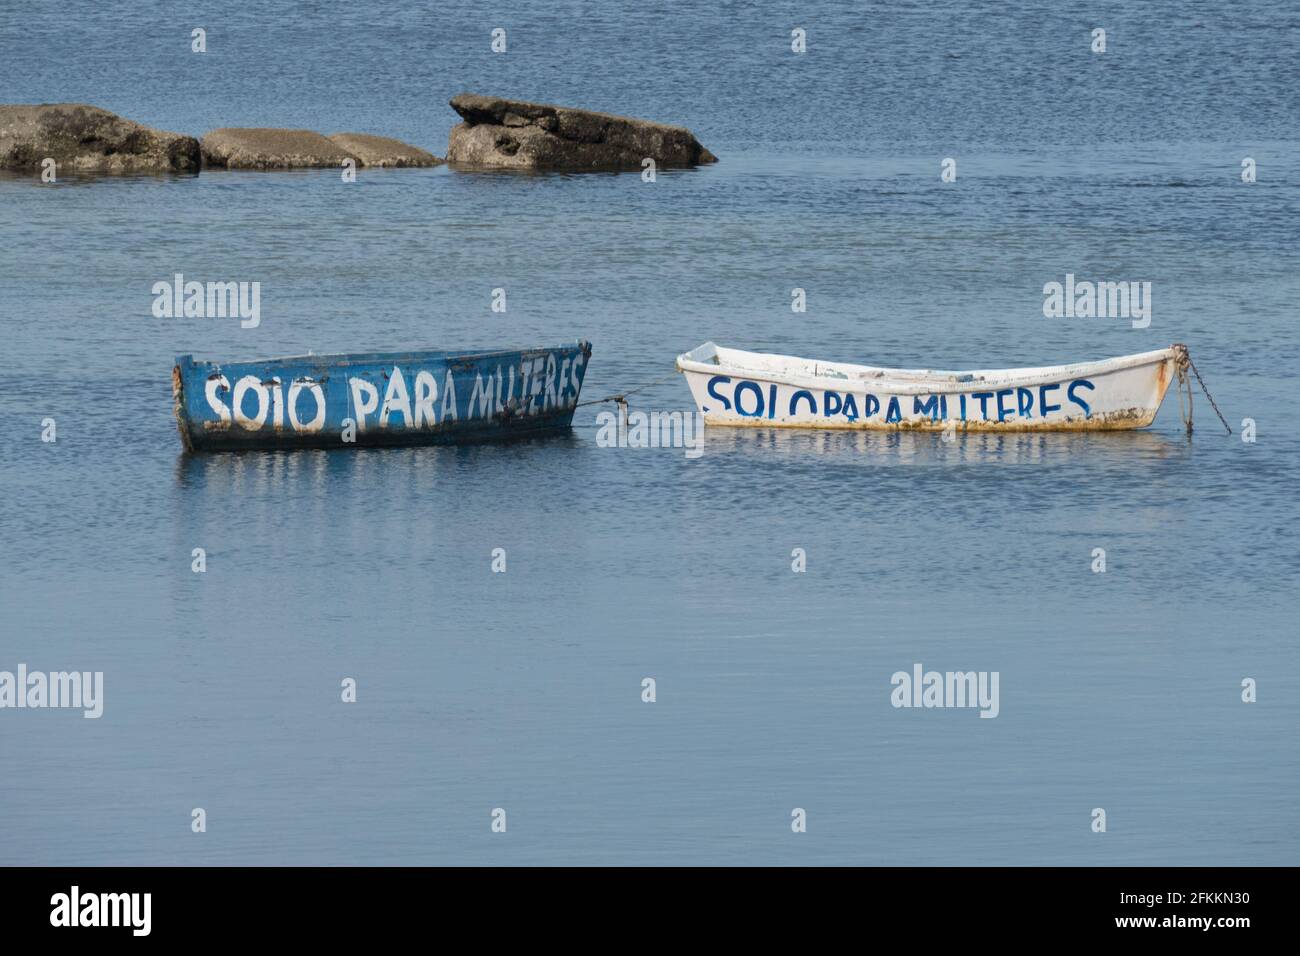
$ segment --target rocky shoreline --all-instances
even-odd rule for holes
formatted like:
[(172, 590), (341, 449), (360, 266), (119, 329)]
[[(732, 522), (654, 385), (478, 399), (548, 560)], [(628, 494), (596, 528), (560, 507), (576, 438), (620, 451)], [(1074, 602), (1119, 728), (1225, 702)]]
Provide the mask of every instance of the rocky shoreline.
[(46, 160), (53, 160), (58, 168), (82, 172), (123, 173), (156, 172), (198, 172), (201, 166), (200, 142), (193, 137), (152, 129), (99, 108), (83, 104), (30, 105), (0, 105), (0, 169), (40, 171)]
[(268, 170), (339, 167), (351, 160), (358, 167), (429, 167), (447, 162), (462, 168), (580, 171), (642, 169), (652, 160), (660, 167), (688, 167), (717, 161), (688, 129), (630, 117), (538, 103), (463, 93), (449, 101), (463, 121), (451, 130), (446, 159), (396, 139), (364, 133), (345, 132), (326, 135), (310, 130), (270, 128), (220, 128), (199, 137), (157, 130), (88, 104), (0, 105), (0, 169), (41, 172), (51, 159), (60, 171), (115, 174), (152, 173), (196, 173), (205, 168)]

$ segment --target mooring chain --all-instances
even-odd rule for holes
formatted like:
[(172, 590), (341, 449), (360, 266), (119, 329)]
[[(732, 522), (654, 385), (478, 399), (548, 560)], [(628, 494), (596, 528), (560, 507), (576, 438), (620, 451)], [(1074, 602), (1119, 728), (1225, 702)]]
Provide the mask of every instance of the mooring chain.
[[(1230, 436), (1233, 432), (1210, 393), (1191, 358), (1187, 346), (1177, 342), (1172, 347), (1175, 353), (1175, 368), (1179, 384), (1178, 388), (1180, 408), (1188, 434), (1193, 432), (1192, 413), (1192, 402), (1193, 392), (1187, 374), (1188, 368), (1192, 371), (1215, 412)], [(1184, 412), (1182, 388), (1185, 384), (1187, 391), (1187, 406)]]
[(1234, 433), (1207, 388), (1194, 363), (1187, 354), (1187, 362), (1211, 405), (1223, 424), (1229, 435)]

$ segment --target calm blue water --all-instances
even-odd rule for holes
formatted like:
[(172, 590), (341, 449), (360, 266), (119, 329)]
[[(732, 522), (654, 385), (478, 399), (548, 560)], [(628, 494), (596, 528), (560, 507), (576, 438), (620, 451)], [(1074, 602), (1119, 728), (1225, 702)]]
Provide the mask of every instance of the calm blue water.
[[(503, 176), (436, 170), (365, 171), (348, 186), (332, 171), (73, 181), (0, 178), (0, 669), (103, 670), (105, 713), (0, 710), (0, 864), (471, 863), (1294, 864), (1300, 856), (1300, 652), (1296, 645), (1296, 303), (1300, 301), (1299, 12), (1279, 3), (1018, 4), (993, 14), (958, 2), (896, 3), (853, 13), (836, 4), (528, 3), (508, 4), (134, 4), (121, 8), (0, 8), (0, 101), (88, 101), (158, 127), (199, 135), (216, 126), (289, 126), (392, 134), (442, 154), (460, 90), (521, 96), (683, 123), (722, 159), (715, 167), (659, 175)], [(982, 367), (1092, 359), (1186, 342), (1232, 426), (1256, 419), (1257, 443), (1226, 437), (1198, 392), (1195, 438), (1184, 438), (1173, 393), (1152, 430), (1135, 434), (970, 437), (709, 430), (704, 455), (597, 447), (594, 406), (580, 410), (572, 437), (497, 447), (183, 457), (171, 416), (170, 367), (176, 353), (248, 358), (301, 352), (541, 344), (585, 336), (595, 343), (584, 398), (670, 376), (674, 355), (705, 341), (882, 365)], [(262, 324), (151, 317), (151, 284), (173, 275), (262, 283)], [(1153, 323), (1043, 318), (1041, 286), (1065, 276), (1153, 282)], [(999, 671), (1001, 714), (892, 708), (890, 675), (920, 662), (928, 669)], [(686, 385), (676, 378), (635, 396), (634, 410), (689, 409)], [(209, 53), (189, 52), (192, 27), (207, 28)], [(808, 30), (808, 54), (789, 52), (793, 27)], [(508, 53), (489, 52), (494, 26), (507, 28)], [(490, 312), (494, 287), (508, 289), (508, 314)], [(808, 833), (791, 833), (791, 808), (807, 809)], [(1108, 30), (1107, 53), (1089, 52), (1093, 27)], [(1107, 809), (1108, 833), (1090, 832), (1092, 808)], [(808, 313), (790, 312), (793, 287), (807, 289)], [(190, 832), (191, 808), (207, 810), (208, 832)], [(957, 159), (958, 181), (940, 183), (942, 158)], [(1241, 183), (1242, 158), (1257, 160), (1258, 183)], [(358, 681), (357, 703), (340, 702), (342, 678)], [(192, 548), (207, 549), (208, 571), (190, 572)], [(1240, 702), (1245, 677), (1258, 680), (1258, 703)], [(57, 444), (39, 440), (44, 417), (57, 420)], [(656, 678), (657, 703), (641, 702), (642, 678)], [(495, 547), (507, 549), (507, 573), (489, 571)], [(489, 831), (494, 807), (508, 813), (506, 834)], [(792, 548), (806, 550), (807, 573), (791, 573)], [(1107, 549), (1107, 573), (1090, 571), (1095, 547)]]

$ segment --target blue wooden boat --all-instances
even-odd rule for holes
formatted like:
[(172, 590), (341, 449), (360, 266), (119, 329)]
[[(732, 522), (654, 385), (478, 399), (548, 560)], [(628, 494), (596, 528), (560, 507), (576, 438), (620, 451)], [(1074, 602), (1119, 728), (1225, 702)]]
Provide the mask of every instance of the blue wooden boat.
[(399, 446), (482, 441), (553, 433), (570, 427), (591, 352), (591, 344), (582, 340), (560, 347), (468, 353), (429, 351), (301, 356), (258, 361), (223, 363), (178, 356), (173, 372), (174, 408), (183, 445), (190, 451), (271, 448)]

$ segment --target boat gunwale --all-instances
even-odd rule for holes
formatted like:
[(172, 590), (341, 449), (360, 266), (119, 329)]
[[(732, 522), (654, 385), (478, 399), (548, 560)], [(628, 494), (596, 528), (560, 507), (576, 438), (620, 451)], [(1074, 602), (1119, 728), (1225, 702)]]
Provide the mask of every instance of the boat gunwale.
[(488, 351), (412, 350), (397, 352), (329, 353), (284, 356), (273, 358), (257, 358), (230, 360), (196, 358), (191, 354), (176, 355), (175, 364), (179, 367), (188, 364), (194, 366), (204, 365), (218, 367), (237, 365), (285, 366), (290, 365), (327, 365), (333, 367), (347, 367), (359, 364), (437, 360), (451, 362), (477, 361), (502, 356), (543, 353), (575, 349), (589, 356), (591, 351), (591, 343), (583, 338), (558, 345), (497, 349)]
[[(749, 368), (739, 364), (726, 364), (719, 357), (716, 363), (703, 362), (690, 357), (709, 346), (713, 347), (715, 357), (722, 348), (710, 341), (676, 357), (677, 371), (711, 375), (721, 374), (798, 387), (850, 392), (871, 391), (900, 395), (973, 393), (991, 388), (1028, 387), (1069, 379), (1097, 376), (1172, 360), (1177, 355), (1173, 347), (1086, 362), (1049, 366), (961, 371), (896, 369), (841, 363), (823, 363), (863, 371), (887, 373), (878, 377), (841, 377), (782, 372), (778, 370)], [(819, 360), (781, 354), (728, 349), (731, 353), (817, 365)], [(909, 380), (888, 377), (888, 373), (913, 377)], [(957, 380), (970, 375), (970, 380)]]

